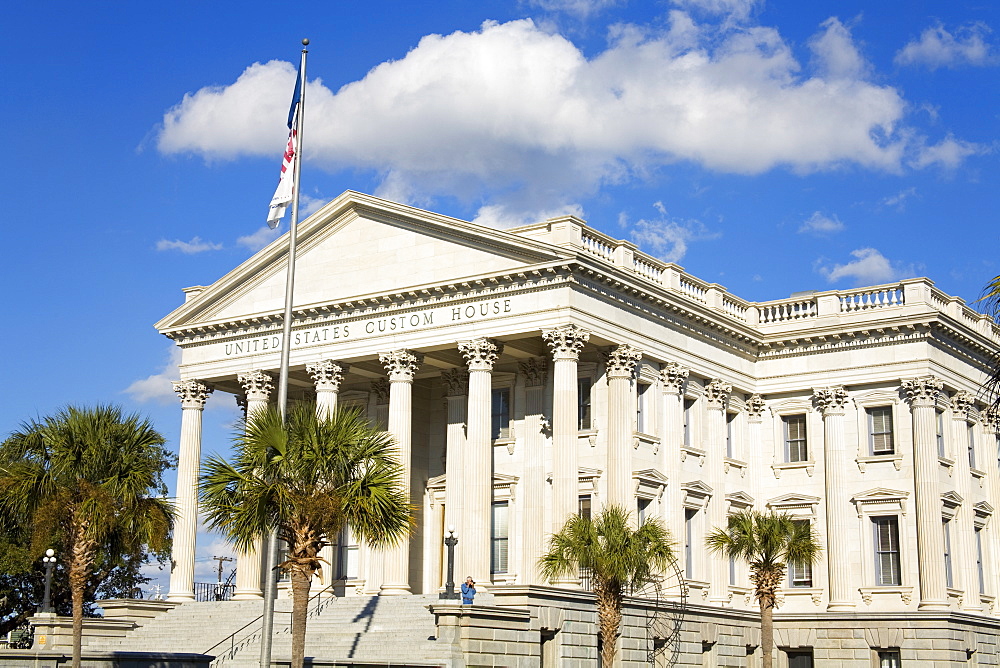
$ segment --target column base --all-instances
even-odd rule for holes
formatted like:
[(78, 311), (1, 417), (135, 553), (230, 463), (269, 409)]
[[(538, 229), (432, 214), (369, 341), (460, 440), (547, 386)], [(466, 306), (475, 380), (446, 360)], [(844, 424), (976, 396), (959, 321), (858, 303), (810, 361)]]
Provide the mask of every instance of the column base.
[(848, 612), (856, 610), (856, 604), (852, 602), (829, 602), (827, 608), (827, 612)]
[(559, 577), (550, 581), (551, 586), (569, 589), (581, 589), (581, 580), (577, 577)]
[(379, 596), (405, 596), (412, 595), (409, 585), (405, 583), (399, 584), (391, 584), (387, 583), (382, 585), (379, 591)]
[(721, 597), (710, 597), (707, 601), (708, 604), (720, 607), (725, 607), (731, 604), (731, 598), (729, 597), (719, 598)]
[(169, 602), (182, 603), (195, 601), (195, 596), (193, 592), (188, 592), (181, 591), (168, 593), (166, 600)]
[(949, 604), (945, 601), (921, 601), (918, 605), (918, 610), (925, 611), (949, 611), (951, 608)]
[(237, 591), (232, 596), (231, 600), (235, 601), (250, 600), (263, 600), (263, 593), (259, 591)]

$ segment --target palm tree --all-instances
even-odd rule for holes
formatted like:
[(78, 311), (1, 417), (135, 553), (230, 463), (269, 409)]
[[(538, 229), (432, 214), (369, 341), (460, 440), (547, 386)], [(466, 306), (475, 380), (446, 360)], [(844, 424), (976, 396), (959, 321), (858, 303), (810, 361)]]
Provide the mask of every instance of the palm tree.
[[(994, 411), (1000, 411), (1000, 354), (991, 356), (990, 373), (984, 384), (988, 399), (991, 403)], [(985, 302), (985, 312), (993, 316), (995, 320), (1000, 320), (1000, 274), (991, 280), (985, 287), (983, 293), (978, 302)]]
[(39, 421), (27, 421), (4, 442), (0, 459), (0, 513), (29, 517), (34, 528), (33, 547), (38, 554), (51, 544), (60, 541), (64, 547), (72, 597), (73, 629), (73, 668), (80, 666), (84, 596), (97, 557), (104, 549), (113, 552), (138, 551), (144, 545), (160, 551), (167, 548), (174, 509), (162, 496), (166, 491), (161, 474), (173, 461), (163, 446), (164, 440), (148, 420), (137, 415), (124, 415), (120, 407), (108, 405), (89, 408), (71, 406)]
[(808, 522), (797, 521), (785, 513), (762, 513), (752, 510), (743, 510), (730, 516), (726, 530), (716, 527), (705, 539), (710, 551), (746, 561), (750, 568), (750, 578), (761, 612), (761, 640), (764, 668), (771, 668), (773, 639), (773, 611), (777, 592), (784, 578), (787, 564), (797, 567), (812, 566), (818, 559), (821, 547), (812, 532)]
[(546, 578), (577, 574), (581, 568), (590, 570), (597, 602), (601, 644), (601, 665), (609, 667), (613, 665), (622, 616), (623, 597), (658, 579), (663, 570), (674, 560), (673, 545), (669, 533), (657, 519), (648, 519), (635, 529), (628, 511), (619, 506), (608, 505), (594, 519), (578, 514), (570, 517), (559, 532), (550, 537), (548, 551), (540, 559), (540, 569)]
[(315, 403), (304, 402), (291, 406), (285, 421), (275, 407), (259, 411), (239, 425), (232, 464), (216, 455), (207, 459), (200, 482), (200, 499), (210, 527), (224, 533), (241, 550), (249, 549), (255, 540), (276, 530), (279, 539), (287, 544), (288, 556), (279, 567), (290, 575), (293, 601), (292, 632), (292, 668), (303, 667), (307, 608), (312, 578), (321, 568), (320, 550), (348, 524), (354, 533), (375, 546), (383, 547), (407, 538), (410, 528), (412, 510), (391, 436), (374, 428), (357, 410), (335, 410), (327, 417), (318, 417)]

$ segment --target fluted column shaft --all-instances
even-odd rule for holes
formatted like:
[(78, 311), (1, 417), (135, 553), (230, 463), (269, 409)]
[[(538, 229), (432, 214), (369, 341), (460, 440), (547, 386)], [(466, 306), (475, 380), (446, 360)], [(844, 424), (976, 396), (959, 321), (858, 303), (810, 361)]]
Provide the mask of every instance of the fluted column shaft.
[(544, 436), (543, 432), (544, 394), (548, 363), (542, 358), (532, 358), (521, 363), (519, 368), (525, 384), (524, 449), (524, 473), (522, 483), (523, 526), (521, 543), (522, 553), (520, 562), (522, 574), (521, 584), (544, 584), (538, 570), (538, 560), (545, 548), (544, 537), (546, 530), (544, 523)]
[[(724, 458), (726, 453), (726, 408), (731, 390), (730, 385), (717, 379), (712, 381), (706, 386), (707, 400), (708, 442), (706, 448), (706, 461), (705, 465), (709, 472), (709, 483), (715, 491), (708, 503), (708, 527), (721, 528), (728, 526), (727, 507), (725, 488)], [(729, 602), (729, 562), (727, 557), (714, 553), (709, 556), (710, 562), (710, 601), (721, 605)]]
[(675, 537), (684, 536), (684, 514), (682, 506), (681, 481), (681, 460), (680, 456), (683, 439), (683, 423), (684, 387), (690, 370), (674, 362), (668, 362), (660, 369), (660, 375), (665, 403), (666, 403), (661, 437), (663, 441), (661, 447), (663, 465), (662, 469), (669, 479), (667, 491), (667, 526)]
[(490, 581), (490, 524), (493, 484), (493, 466), (491, 428), (492, 367), (503, 350), (503, 345), (489, 339), (482, 338), (459, 343), (459, 349), (467, 363), (469, 373), (466, 445), (464, 455), (464, 513), (471, 521), (464, 523), (464, 549), (460, 550), (459, 564), (462, 569), (462, 578), (471, 575), (476, 582), (486, 583)]
[[(233, 596), (233, 600), (253, 600), (262, 598), (262, 561), (264, 549), (264, 539), (256, 539), (250, 549), (245, 551), (237, 550), (237, 568), (235, 588)], [(246, 402), (246, 418), (249, 423), (256, 414), (267, 409), (270, 394), (273, 389), (273, 379), (268, 373), (258, 370), (238, 374), (238, 380), (244, 389)]]
[(633, 402), (632, 383), (635, 376), (636, 364), (641, 357), (641, 351), (627, 344), (623, 344), (608, 353), (606, 372), (609, 391), (608, 418), (608, 443), (606, 464), (607, 476), (607, 504), (617, 505), (629, 512), (635, 512), (632, 493), (630, 489), (631, 475), (631, 444), (633, 437), (633, 418), (635, 414), (635, 407)]
[(203, 409), (208, 396), (213, 390), (197, 380), (174, 382), (174, 389), (181, 399), (182, 413), (176, 493), (176, 514), (173, 533), (172, 562), (168, 600), (178, 602), (193, 601), (195, 597), (193, 588), (198, 512), (197, 484), (200, 471), (200, 461)]
[(833, 611), (853, 610), (855, 606), (851, 596), (851, 566), (848, 541), (842, 538), (850, 535), (851, 527), (848, 502), (845, 496), (846, 449), (844, 425), (848, 395), (843, 387), (814, 389), (814, 402), (823, 411), (824, 429), (824, 454), (826, 541), (828, 580), (828, 610)]
[(446, 435), (446, 478), (444, 527), (455, 527), (462, 547), (457, 548), (456, 556), (461, 555), (465, 539), (464, 484), (465, 474), (464, 461), (466, 420), (467, 416), (469, 375), (467, 369), (451, 369), (442, 373), (442, 378), (445, 384), (447, 420)]
[(944, 610), (948, 608), (943, 555), (944, 547), (942, 524), (941, 501), (937, 479), (939, 466), (936, 439), (936, 398), (944, 384), (938, 379), (931, 376), (904, 381), (903, 387), (911, 403), (913, 429), (914, 467), (914, 476), (920, 597), (919, 610)]
[[(387, 430), (392, 436), (395, 443), (397, 456), (402, 470), (402, 480), (407, 498), (412, 499), (411, 475), (412, 471), (411, 455), (412, 447), (412, 387), (414, 375), (423, 358), (420, 354), (406, 350), (399, 350), (379, 355), (380, 360), (388, 372), (390, 386), (389, 399), (389, 412)], [(384, 580), (379, 590), (380, 595), (406, 595), (410, 593), (409, 576), (409, 538), (404, 539), (384, 552)]]
[[(975, 547), (974, 524), (967, 507), (972, 503), (968, 501), (957, 508), (954, 520), (949, 523), (951, 544), (951, 557), (953, 580), (952, 587), (964, 590), (962, 601), (962, 608), (968, 610), (980, 610), (981, 606), (978, 585), (978, 575), (975, 571)], [(969, 440), (969, 424), (975, 409), (975, 398), (970, 392), (958, 391), (951, 397), (953, 441), (956, 446), (954, 472), (955, 492), (965, 500), (971, 499), (972, 467), (968, 450)], [(983, 468), (981, 460), (985, 452), (973, 452), (977, 459), (976, 464), (977, 468)], [(981, 442), (973, 444), (981, 447)]]

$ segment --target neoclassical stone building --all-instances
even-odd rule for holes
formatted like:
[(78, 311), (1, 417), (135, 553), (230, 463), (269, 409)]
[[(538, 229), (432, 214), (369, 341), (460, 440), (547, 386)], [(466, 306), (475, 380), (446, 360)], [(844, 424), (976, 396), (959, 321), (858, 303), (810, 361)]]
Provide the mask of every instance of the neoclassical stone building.
[[(790, 299), (751, 303), (596, 231), (574, 216), (508, 230), (492, 229), (348, 191), (300, 225), (289, 396), (360, 407), (395, 437), (417, 512), (417, 527), (408, 545), (377, 553), (344, 533), (329, 551), (326, 579), (341, 595), (434, 593), (443, 585), (445, 527), (458, 528), (458, 571), (496, 590), (527, 585), (579, 586), (578, 581), (544, 583), (535, 564), (549, 534), (574, 513), (616, 503), (664, 520), (676, 539), (692, 617), (734, 629), (724, 642), (702, 625), (689, 644), (694, 665), (751, 665), (757, 652), (736, 612), (753, 610), (746, 567), (706, 553), (703, 536), (740, 508), (783, 510), (812, 525), (825, 548), (818, 565), (790, 573), (777, 617), (780, 665), (811, 665), (809, 656), (847, 666), (996, 663), (999, 622), (993, 607), (1000, 584), (998, 532), (992, 518), (999, 503), (998, 418), (980, 398), (985, 369), (1000, 345), (999, 327), (923, 277), (865, 289), (794, 294)], [(279, 362), (287, 244), (281, 238), (210, 286), (186, 288), (186, 302), (155, 325), (182, 348), (182, 432), (171, 600), (192, 600), (201, 413), (210, 393), (229, 394), (249, 410), (274, 399)], [(256, 553), (238, 559), (237, 598), (260, 597), (262, 572)]]

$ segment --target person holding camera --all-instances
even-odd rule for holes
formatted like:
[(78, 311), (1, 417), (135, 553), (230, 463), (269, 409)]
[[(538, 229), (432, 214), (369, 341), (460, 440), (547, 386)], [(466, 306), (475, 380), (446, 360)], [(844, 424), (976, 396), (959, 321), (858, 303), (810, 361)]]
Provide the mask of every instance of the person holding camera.
[(471, 576), (468, 576), (465, 582), (461, 585), (462, 603), (464, 605), (472, 605), (476, 594), (475, 582)]

